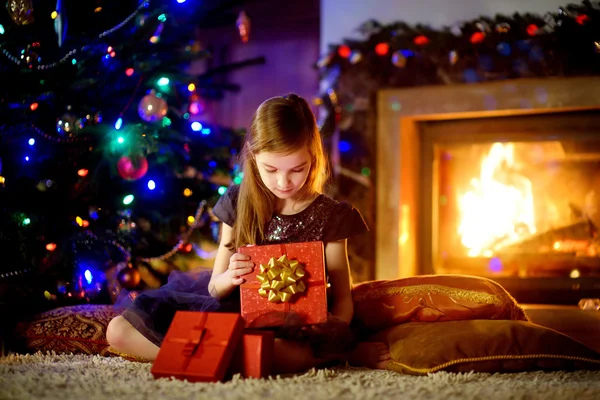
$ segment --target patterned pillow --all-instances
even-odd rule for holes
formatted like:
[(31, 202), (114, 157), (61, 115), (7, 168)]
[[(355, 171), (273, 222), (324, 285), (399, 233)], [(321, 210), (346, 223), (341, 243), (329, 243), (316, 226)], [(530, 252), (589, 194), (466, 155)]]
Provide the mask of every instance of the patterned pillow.
[(354, 324), (359, 328), (370, 330), (381, 330), (404, 322), (432, 322), (477, 319), (529, 320), (525, 313), (512, 296), (500, 285), (490, 279), (465, 275), (423, 275), (408, 278), (374, 281), (362, 283), (354, 287), (352, 293), (354, 304)]
[(27, 322), (21, 322), (17, 325), (15, 333), (24, 350), (29, 352), (42, 351), (53, 351), (61, 353), (112, 355), (106, 337), (106, 328), (111, 319), (118, 315), (112, 305), (87, 305), (80, 305), (60, 307), (37, 315)]
[(388, 365), (388, 369), (411, 375), (424, 375), (438, 371), (461, 372), (521, 372), (535, 370), (572, 370), (581, 369), (596, 370), (600, 369), (600, 354), (568, 336), (548, 328), (525, 321), (495, 320), (464, 320), (432, 323), (420, 322), (412, 322), (401, 324), (379, 332), (368, 340), (389, 343), (392, 361)]

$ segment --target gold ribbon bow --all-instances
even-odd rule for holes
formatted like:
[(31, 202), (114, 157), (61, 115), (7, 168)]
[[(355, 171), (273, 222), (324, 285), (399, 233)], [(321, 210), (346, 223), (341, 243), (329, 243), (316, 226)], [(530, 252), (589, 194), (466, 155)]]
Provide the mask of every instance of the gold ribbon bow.
[(289, 260), (285, 254), (278, 259), (271, 258), (267, 265), (260, 264), (260, 272), (256, 277), (261, 284), (258, 292), (261, 297), (266, 297), (271, 303), (290, 302), (294, 294), (304, 292), (306, 287), (302, 279), (305, 274), (303, 266), (296, 260)]

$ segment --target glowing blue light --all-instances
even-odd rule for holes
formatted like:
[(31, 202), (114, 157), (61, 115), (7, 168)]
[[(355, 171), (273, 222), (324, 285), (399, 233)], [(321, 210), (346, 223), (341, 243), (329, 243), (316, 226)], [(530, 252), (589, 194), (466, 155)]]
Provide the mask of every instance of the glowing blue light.
[(203, 129), (202, 129), (201, 133), (204, 135), (209, 135), (211, 132), (210, 128), (205, 128)]
[(35, 140), (34, 138), (30, 138), (28, 142), (29, 145), (32, 146), (35, 144)]
[(181, 4), (185, 2), (187, 0), (177, 0), (178, 3)]
[(211, 161), (208, 163), (209, 167), (214, 168), (218, 165), (217, 164), (216, 161)]
[(30, 160), (29, 156), (25, 156), (25, 161), (29, 161)]
[(161, 77), (157, 82), (158, 85), (160, 86), (164, 86), (168, 85), (170, 81), (169, 78), (163, 77)]
[(219, 195), (224, 195), (226, 192), (227, 191), (227, 187), (223, 186), (220, 186), (218, 190)]
[(5, 30), (2, 24), (0, 24), (0, 34), (4, 34), (5, 32)]
[(91, 211), (89, 214), (92, 219), (97, 220), (99, 217), (97, 211)]
[(153, 180), (149, 180), (147, 184), (147, 185), (150, 190), (154, 190), (156, 187), (156, 185), (154, 181)]
[(115, 124), (114, 126), (116, 130), (119, 130), (122, 126), (123, 121), (122, 118), (118, 118), (118, 119)]
[(122, 137), (118, 137), (117, 142), (121, 144), (124, 142), (124, 138)]
[(104, 57), (105, 59), (109, 59), (110, 58), (110, 54), (106, 54)]
[(191, 125), (191, 129), (196, 132), (202, 130), (202, 124), (198, 122), (193, 122)]
[(91, 284), (93, 280), (93, 278), (92, 274), (89, 269), (86, 269), (84, 273), (84, 276), (88, 284)]
[(76, 65), (77, 62), (76, 59), (72, 59), (72, 65)]
[(502, 262), (499, 258), (495, 257), (493, 258), (491, 258), (489, 262), (489, 267), (490, 271), (497, 272), (499, 272), (503, 270)]
[(339, 145), (339, 150), (342, 152), (346, 152), (350, 151), (351, 147), (351, 145), (349, 142), (345, 141), (340, 141), (338, 147)]

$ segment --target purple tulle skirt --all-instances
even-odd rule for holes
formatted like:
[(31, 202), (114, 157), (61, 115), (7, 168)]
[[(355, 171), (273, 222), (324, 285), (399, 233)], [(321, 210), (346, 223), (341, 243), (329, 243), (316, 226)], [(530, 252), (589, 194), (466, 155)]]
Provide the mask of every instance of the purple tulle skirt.
[(115, 307), (127, 321), (133, 325), (140, 333), (153, 343), (160, 346), (176, 312), (181, 311), (229, 312), (239, 312), (239, 290), (235, 292), (225, 300), (220, 300), (211, 296), (208, 291), (208, 286), (211, 276), (211, 271), (206, 271), (196, 275), (192, 275), (178, 271), (173, 271), (169, 275), (167, 283), (159, 288), (136, 293), (124, 291), (121, 292), (115, 303)]
[[(178, 271), (172, 271), (168, 278), (168, 282), (160, 288), (134, 293), (123, 290), (115, 303), (115, 307), (128, 322), (150, 341), (160, 347), (174, 316), (177, 311), (230, 312), (240, 312), (239, 288), (225, 299), (216, 299), (209, 294), (208, 287), (212, 272), (206, 271), (196, 275), (192, 275)], [(337, 353), (347, 351), (354, 343), (355, 336), (345, 323), (333, 317), (329, 318), (327, 322), (308, 328), (293, 313), (289, 313), (283, 326), (274, 329), (276, 337), (309, 343), (316, 357), (333, 352)]]

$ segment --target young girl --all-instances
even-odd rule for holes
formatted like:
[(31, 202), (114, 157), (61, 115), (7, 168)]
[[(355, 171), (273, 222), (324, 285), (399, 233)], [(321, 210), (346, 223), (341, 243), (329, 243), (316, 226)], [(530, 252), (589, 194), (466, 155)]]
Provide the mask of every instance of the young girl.
[[(275, 373), (299, 372), (331, 362), (344, 361), (375, 368), (384, 367), (389, 357), (388, 347), (381, 343), (361, 343), (353, 346), (351, 350), (338, 348), (333, 343), (348, 335), (340, 335), (340, 327), (347, 331), (353, 315), (350, 274), (347, 253), (347, 237), (365, 232), (367, 228), (359, 212), (350, 205), (337, 202), (322, 193), (327, 177), (327, 165), (317, 125), (307, 102), (292, 93), (288, 96), (271, 98), (260, 105), (255, 113), (241, 152), (241, 164), (244, 175), (240, 186), (232, 186), (215, 205), (213, 212), (222, 222), (221, 238), (212, 274), (194, 278), (181, 273), (172, 273), (167, 284), (156, 290), (140, 294), (131, 304), (120, 304), (127, 307), (125, 312), (111, 321), (107, 330), (108, 343), (116, 350), (151, 360), (155, 359), (161, 342), (176, 311), (181, 310), (210, 311), (239, 311), (239, 287), (244, 281), (243, 275), (252, 271), (256, 266), (249, 257), (236, 252), (240, 246), (312, 241), (324, 241), (326, 268), (330, 285), (328, 299), (329, 321), (321, 325), (304, 327), (300, 330), (279, 329), (275, 345)], [(318, 354), (314, 353), (315, 343), (320, 343)]]

